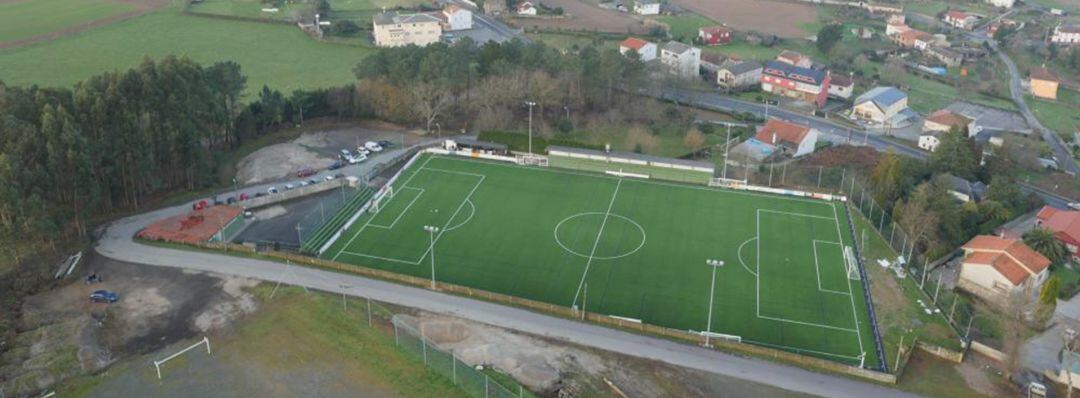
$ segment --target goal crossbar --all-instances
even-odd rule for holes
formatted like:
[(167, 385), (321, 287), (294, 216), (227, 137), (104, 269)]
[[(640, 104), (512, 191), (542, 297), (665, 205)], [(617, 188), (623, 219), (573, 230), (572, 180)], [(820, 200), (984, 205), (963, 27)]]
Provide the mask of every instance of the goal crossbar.
[(166, 362), (175, 358), (194, 348), (198, 347), (200, 345), (205, 344), (208, 356), (211, 352), (209, 338), (204, 336), (204, 338), (188, 347), (181, 350), (163, 359), (159, 360), (154, 360), (153, 362), (156, 369), (158, 378), (160, 379), (162, 378), (160, 366)]
[(382, 188), (374, 196), (371, 201), (371, 205), (369, 207), (369, 211), (372, 213), (377, 213), (381, 210), (381, 206), (383, 199), (388, 200), (392, 198), (394, 194), (394, 190), (391, 185), (387, 185)]
[(843, 255), (845, 263), (847, 274), (848, 279), (853, 280), (861, 280), (861, 275), (859, 271), (858, 266), (857, 260), (852, 247), (850, 246), (844, 246)]

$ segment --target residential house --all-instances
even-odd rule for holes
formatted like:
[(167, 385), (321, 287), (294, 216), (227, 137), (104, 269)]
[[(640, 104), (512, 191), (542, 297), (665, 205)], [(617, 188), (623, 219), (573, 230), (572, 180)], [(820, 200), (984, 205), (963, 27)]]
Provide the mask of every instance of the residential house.
[(503, 1), (485, 1), (483, 5), (483, 10), (485, 14), (492, 15), (501, 15), (506, 9), (506, 3)]
[(893, 36), (912, 30), (910, 27), (903, 22), (903, 18), (901, 18), (897, 21), (891, 20), (887, 23), (886, 28), (886, 36), (892, 37)]
[(855, 82), (852, 74), (845, 76), (841, 74), (837, 74), (839, 75), (831, 76), (830, 85), (829, 83), (828, 95), (845, 100), (850, 99), (853, 93)]
[(972, 202), (981, 202), (985, 197), (988, 189), (987, 185), (980, 181), (972, 182), (960, 177), (949, 175), (949, 181), (951, 185), (948, 192), (963, 203)]
[(804, 68), (811, 68), (813, 65), (813, 60), (810, 58), (798, 52), (790, 50), (784, 50), (779, 54), (777, 55), (776, 60), (791, 65)]
[(957, 287), (992, 303), (1005, 304), (1011, 294), (1035, 294), (1048, 277), (1050, 260), (1027, 246), (1020, 239), (1008, 239), (987, 235), (979, 235), (962, 246), (964, 253)]
[(931, 35), (925, 32), (914, 29), (910, 29), (894, 35), (890, 37), (902, 47), (913, 48), (920, 50), (925, 50), (935, 43), (936, 39)]
[(1044, 206), (1036, 215), (1035, 226), (1047, 229), (1054, 232), (1055, 236), (1064, 244), (1074, 260), (1080, 261), (1080, 211), (1070, 210), (1063, 210), (1048, 206)]
[(670, 41), (661, 48), (661, 63), (667, 67), (670, 72), (684, 78), (691, 78), (699, 76), (701, 53), (701, 49), (676, 41)]
[(538, 14), (538, 10), (536, 6), (532, 3), (528, 1), (525, 1), (518, 4), (517, 14), (522, 15), (535, 16)]
[(979, 19), (977, 16), (957, 10), (950, 10), (945, 13), (943, 17), (943, 21), (952, 26), (961, 29), (968, 30), (972, 30)]
[(1076, 24), (1062, 24), (1055, 27), (1050, 37), (1050, 41), (1053, 43), (1067, 45), (1073, 45), (1080, 44), (1080, 25)]
[(864, 93), (856, 98), (851, 115), (858, 119), (878, 124), (895, 126), (900, 122), (913, 116), (908, 106), (908, 98), (907, 94), (894, 87), (876, 87)]
[(711, 80), (725, 63), (731, 62), (729, 58), (721, 54), (713, 53), (707, 53), (703, 52), (701, 56), (700, 65), (701, 70), (707, 73)]
[(944, 47), (932, 46), (926, 52), (926, 54), (940, 61), (948, 67), (953, 67), (961, 65), (965, 59), (964, 54), (956, 51), (949, 47)]
[(730, 43), (732, 39), (732, 34), (731, 30), (723, 26), (712, 26), (710, 27), (703, 27), (699, 29), (699, 41), (704, 44), (713, 46)]
[(986, 2), (996, 7), (1005, 8), (1012, 8), (1014, 5), (1016, 0), (986, 0)]
[(438, 17), (443, 21), (442, 25), (443, 31), (452, 31), (472, 29), (473, 21), (473, 16), (471, 11), (455, 4), (448, 4), (442, 11)]
[(425, 46), (439, 41), (442, 34), (441, 20), (427, 13), (410, 14), (380, 13), (373, 16), (373, 32), (376, 46), (383, 47), (397, 47), (410, 45)]
[(957, 128), (961, 129), (961, 134), (966, 134), (962, 131), (969, 131), (975, 129), (974, 120), (946, 109), (942, 109), (934, 112), (924, 119), (924, 123), (922, 129), (918, 142), (918, 147), (930, 152), (934, 152), (940, 143), (940, 136), (950, 132), (953, 128)]
[(763, 69), (761, 64), (753, 61), (740, 61), (738, 62), (730, 62), (717, 71), (717, 84), (723, 89), (730, 91), (735, 91), (742, 90), (755, 85), (759, 83)]
[(658, 15), (660, 12), (660, 0), (635, 0), (634, 7), (634, 13), (641, 15)]
[(763, 68), (760, 82), (762, 91), (797, 99), (814, 104), (819, 108), (824, 106), (827, 98), (830, 85), (830, 77), (827, 71), (797, 66), (779, 61), (769, 61)]
[(1056, 100), (1059, 83), (1057, 75), (1052, 71), (1044, 67), (1037, 67), (1031, 69), (1029, 76), (1029, 82), (1031, 93), (1037, 98)]
[(774, 119), (770, 119), (759, 129), (752, 139), (775, 147), (782, 154), (798, 157), (809, 154), (814, 151), (819, 134), (817, 130), (805, 125)]
[(657, 44), (637, 38), (629, 37), (619, 44), (619, 53), (624, 55), (631, 51), (637, 53), (639, 58), (643, 62), (647, 62), (656, 59), (657, 55)]

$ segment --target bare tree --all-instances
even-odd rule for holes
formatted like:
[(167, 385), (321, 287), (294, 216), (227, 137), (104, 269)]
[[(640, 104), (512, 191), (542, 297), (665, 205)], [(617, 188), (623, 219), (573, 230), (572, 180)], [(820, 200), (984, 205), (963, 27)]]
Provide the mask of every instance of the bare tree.
[(695, 126), (690, 128), (685, 135), (683, 141), (684, 146), (696, 157), (697, 153), (706, 143), (706, 138), (702, 132)]
[(409, 93), (411, 97), (414, 111), (422, 118), (425, 123), (427, 132), (430, 133), (433, 124), (439, 117), (453, 102), (453, 96), (449, 88), (425, 82), (413, 84), (410, 88)]

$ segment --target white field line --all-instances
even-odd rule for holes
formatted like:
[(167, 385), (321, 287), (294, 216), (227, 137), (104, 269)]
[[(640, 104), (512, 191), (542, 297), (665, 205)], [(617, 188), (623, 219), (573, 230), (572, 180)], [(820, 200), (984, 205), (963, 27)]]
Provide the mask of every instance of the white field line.
[(467, 199), (466, 202), (471, 209), (469, 216), (465, 220), (458, 224), (453, 226), (448, 227), (446, 231), (451, 231), (459, 228), (463, 226), (469, 222), (476, 212), (475, 204), (469, 199)]
[(586, 264), (584, 272), (574, 297), (572, 304), (572, 306), (576, 306), (577, 300), (579, 296), (593, 259), (604, 230), (612, 208), (621, 186), (622, 179), (619, 179), (606, 211), (600, 228)]
[[(834, 330), (859, 333), (857, 329), (851, 329), (834, 326), (775, 317), (761, 315), (760, 310), (760, 282), (761, 276), (757, 276), (757, 303), (756, 316), (759, 318), (802, 325), (819, 327)], [(757, 221), (757, 232), (758, 236), (757, 240), (758, 252), (758, 257), (757, 259), (759, 274), (760, 272), (760, 216), (761, 212), (767, 212), (815, 218), (824, 218), (819, 216), (808, 215), (797, 213), (781, 212), (763, 209), (758, 209), (756, 213)], [(861, 345), (861, 335), (859, 335), (860, 347)]]
[(751, 238), (741, 244), (738, 249), (737, 252), (738, 259), (742, 266), (750, 273), (757, 277), (757, 272), (751, 270), (747, 264), (743, 260), (741, 253), (744, 246), (749, 242), (757, 240), (757, 238)]
[[(702, 186), (668, 183), (649, 179), (651, 180), (633, 180), (636, 182), (671, 187), (720, 193), (721, 194), (740, 195), (793, 201), (818, 204), (821, 205), (828, 205), (831, 203), (826, 201), (817, 199), (810, 199), (781, 195), (771, 195), (740, 191), (727, 190)], [(571, 171), (554, 168), (536, 168), (529, 166), (521, 166), (513, 164), (506, 164), (499, 162), (483, 162), (484, 164), (530, 170), (540, 172), (546, 172), (569, 175), (575, 175), (610, 180), (620, 180), (620, 178), (601, 174), (595, 174)], [(440, 159), (463, 162), (478, 162), (473, 159), (444, 157), (440, 156)]]
[(397, 223), (408, 211), (415, 202), (425, 193), (425, 189), (405, 186), (401, 190), (407, 189), (420, 191), (410, 202), (398, 215), (389, 226), (378, 224), (373, 223), (369, 225), (370, 227), (388, 229), (392, 229)]
[[(464, 207), (466, 203), (471, 203), (470, 198), (486, 179), (486, 175), (469, 173), (460, 173), (458, 174), (470, 175), (480, 177), (480, 179), (459, 205), (455, 211), (447, 220), (424, 253), (417, 261), (417, 265), (430, 253), (433, 247), (440, 239), (446, 231), (449, 225)], [(446, 170), (436, 169), (431, 169), (431, 170), (447, 172)]]
[(344, 255), (364, 257), (387, 261), (400, 263), (410, 265), (417, 265), (420, 263), (416, 261), (401, 260), (400, 259), (384, 257), (373, 255), (342, 250), (338, 255), (344, 254)]
[(830, 217), (801, 213), (782, 211), (766, 209), (759, 209), (756, 211), (771, 213), (788, 215), (800, 217), (815, 218), (819, 219), (832, 220), (834, 219), (834, 217)]
[(743, 342), (750, 342), (748, 343), (778, 348), (785, 349), (797, 352), (804, 352), (828, 356), (847, 359), (854, 360), (858, 360), (861, 358), (858, 356), (851, 356), (806, 349), (799, 348), (782, 345), (761, 342), (747, 339), (743, 339)]
[[(331, 260), (336, 261), (338, 257), (346, 248), (350, 247), (352, 243), (370, 224), (375, 216), (371, 216), (360, 229), (357, 230), (350, 239)], [(423, 170), (426, 165), (434, 157), (430, 157), (424, 161), (424, 162), (401, 186), (408, 186), (412, 179)], [(387, 201), (388, 205), (398, 195), (394, 195)]]
[[(846, 283), (848, 287), (848, 292), (853, 312), (853, 319), (855, 326), (860, 352), (865, 354), (865, 351), (862, 340), (862, 336), (859, 325), (858, 316), (858, 311), (854, 301), (854, 295), (851, 286), (851, 280), (845, 276)], [(839, 217), (834, 204), (833, 206), (834, 218), (838, 234), (837, 238), (841, 242), (843, 241), (842, 234), (839, 222)], [(841, 245), (841, 255), (843, 255), (843, 245)], [(852, 239), (855, 239), (854, 235)]]
[(818, 243), (840, 245), (842, 250), (843, 245), (839, 243), (835, 242), (830, 242), (818, 240), (813, 240), (812, 243), (814, 255), (815, 262), (815, 266), (817, 278), (818, 290), (824, 292), (845, 295), (850, 295), (850, 292), (844, 292), (827, 289), (822, 288), (821, 279), (820, 262), (818, 254), (817, 245)]

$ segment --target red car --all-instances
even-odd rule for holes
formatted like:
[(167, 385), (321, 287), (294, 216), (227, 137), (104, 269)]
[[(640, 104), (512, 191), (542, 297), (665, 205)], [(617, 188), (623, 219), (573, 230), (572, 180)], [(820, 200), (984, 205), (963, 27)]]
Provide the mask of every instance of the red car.
[(299, 171), (296, 174), (298, 178), (302, 178), (310, 176), (316, 174), (316, 171), (312, 169), (303, 169)]
[(249, 199), (249, 197), (248, 193), (241, 193), (239, 197), (240, 202), (241, 201), (244, 201)]
[(193, 210), (202, 210), (208, 207), (208, 202), (205, 200), (201, 200), (193, 204)]

